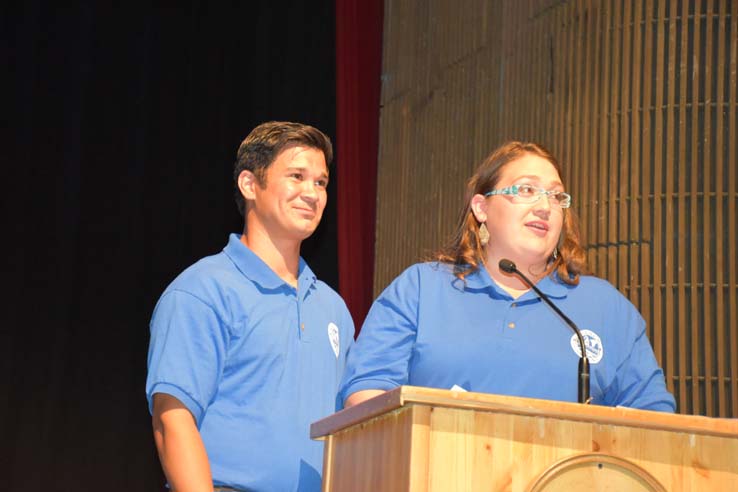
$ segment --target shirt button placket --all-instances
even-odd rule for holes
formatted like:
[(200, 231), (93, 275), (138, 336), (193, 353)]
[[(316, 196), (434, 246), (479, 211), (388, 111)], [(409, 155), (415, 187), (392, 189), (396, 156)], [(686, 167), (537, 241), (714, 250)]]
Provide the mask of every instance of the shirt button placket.
[(516, 324), (514, 318), (515, 313), (517, 305), (517, 302), (512, 302), (509, 307), (506, 325), (507, 330), (508, 329), (514, 329), (516, 328)]
[(299, 339), (303, 340), (305, 335), (304, 331), (305, 327), (302, 319), (301, 312), (301, 305), (299, 297), (299, 291), (295, 290), (294, 293), (294, 300), (296, 313), (296, 317), (298, 330), (297, 329)]

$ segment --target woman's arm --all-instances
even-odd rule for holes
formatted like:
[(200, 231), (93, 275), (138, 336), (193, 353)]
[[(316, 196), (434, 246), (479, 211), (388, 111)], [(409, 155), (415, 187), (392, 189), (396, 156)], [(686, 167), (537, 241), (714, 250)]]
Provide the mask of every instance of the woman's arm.
[(403, 384), (408, 384), (409, 376), (409, 365), (417, 333), (419, 266), (409, 268), (393, 281), (374, 302), (366, 318), (358, 338), (349, 351), (343, 376), (339, 389), (337, 409), (353, 405)]
[(351, 394), (346, 398), (345, 405), (346, 408), (353, 406), (365, 401), (385, 392), (384, 390), (368, 389), (370, 390), (361, 390)]

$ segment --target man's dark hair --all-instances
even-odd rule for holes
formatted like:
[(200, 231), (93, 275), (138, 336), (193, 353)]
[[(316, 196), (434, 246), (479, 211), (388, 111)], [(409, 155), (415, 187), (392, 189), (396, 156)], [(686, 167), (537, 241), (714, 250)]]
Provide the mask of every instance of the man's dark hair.
[(283, 150), (296, 146), (302, 146), (322, 151), (327, 167), (331, 164), (333, 156), (332, 144), (329, 138), (319, 130), (311, 126), (299, 123), (290, 122), (270, 121), (261, 124), (252, 130), (239, 146), (237, 157), (234, 168), (235, 198), (240, 213), (245, 216), (245, 201), (238, 188), (238, 178), (242, 171), (247, 170), (253, 173), (261, 187), (266, 187), (266, 170)]

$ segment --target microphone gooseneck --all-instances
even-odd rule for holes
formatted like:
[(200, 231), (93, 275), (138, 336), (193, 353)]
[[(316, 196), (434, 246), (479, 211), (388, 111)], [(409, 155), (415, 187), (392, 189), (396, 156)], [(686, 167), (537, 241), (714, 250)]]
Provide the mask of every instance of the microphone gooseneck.
[(503, 272), (516, 275), (535, 292), (550, 307), (559, 315), (576, 334), (580, 345), (581, 355), (579, 363), (578, 380), (578, 397), (579, 403), (589, 403), (590, 399), (590, 374), (589, 361), (586, 354), (586, 346), (581, 332), (574, 322), (571, 320), (541, 291), (516, 267), (515, 263), (508, 259), (500, 259), (498, 266)]

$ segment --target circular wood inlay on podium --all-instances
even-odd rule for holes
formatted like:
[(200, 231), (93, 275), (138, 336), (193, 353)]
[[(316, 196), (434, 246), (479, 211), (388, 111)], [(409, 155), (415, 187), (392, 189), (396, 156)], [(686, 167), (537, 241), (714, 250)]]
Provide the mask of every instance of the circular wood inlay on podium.
[(547, 469), (532, 485), (528, 492), (567, 492), (585, 490), (595, 492), (666, 492), (665, 488), (651, 475), (645, 470), (636, 464), (615, 456), (599, 453), (588, 453), (563, 459)]

